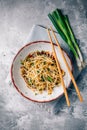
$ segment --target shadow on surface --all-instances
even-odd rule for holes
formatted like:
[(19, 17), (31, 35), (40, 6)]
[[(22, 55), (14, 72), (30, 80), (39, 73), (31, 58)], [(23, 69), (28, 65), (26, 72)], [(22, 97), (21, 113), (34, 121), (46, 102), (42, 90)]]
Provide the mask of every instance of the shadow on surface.
[[(58, 98), (54, 106), (53, 110), (54, 114), (59, 114), (61, 110), (62, 112), (63, 110), (66, 106), (67, 106), (65, 98), (64, 94), (59, 100)], [(73, 86), (72, 84), (70, 88), (68, 88), (68, 94), (70, 101), (73, 105), (74, 102), (75, 104), (76, 100), (79, 100), (77, 96), (76, 92)], [(86, 85), (85, 88), (83, 85), (83, 87), (80, 85), (81, 81), (84, 77), (85, 75), (86, 77), (87, 69), (87, 65), (81, 72), (76, 81), (77, 81), (77, 83), (81, 92), (85, 89), (86, 89)], [(73, 113), (72, 105), (69, 107), (69, 111), (70, 109)], [(73, 97), (73, 98), (72, 99), (72, 97)]]
[(65, 120), (64, 129), (65, 130), (85, 130), (85, 124), (84, 120), (76, 118), (69, 118)]

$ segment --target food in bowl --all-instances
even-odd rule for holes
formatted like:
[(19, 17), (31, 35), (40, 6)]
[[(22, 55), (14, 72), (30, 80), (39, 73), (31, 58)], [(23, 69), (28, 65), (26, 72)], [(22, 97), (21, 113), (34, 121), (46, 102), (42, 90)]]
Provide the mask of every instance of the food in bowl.
[[(54, 57), (50, 52), (46, 51), (37, 51), (35, 52), (29, 53), (29, 55), (24, 58), (26, 59), (21, 60), (21, 65), (20, 69), (21, 75), (26, 83), (26, 84), (32, 91), (37, 92), (40, 94), (44, 91), (47, 91), (48, 94), (52, 94), (53, 90), (54, 87), (58, 87), (59, 86), (61, 82), (59, 72), (57, 68), (56, 62)], [(65, 74), (65, 73), (61, 68), (62, 76), (66, 75)]]

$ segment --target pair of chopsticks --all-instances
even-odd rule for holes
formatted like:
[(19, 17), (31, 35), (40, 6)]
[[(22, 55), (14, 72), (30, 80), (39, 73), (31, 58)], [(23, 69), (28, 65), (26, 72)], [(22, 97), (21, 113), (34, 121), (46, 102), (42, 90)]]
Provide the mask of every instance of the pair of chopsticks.
[[(51, 26), (50, 30), (51, 29), (53, 36), (58, 48), (61, 55), (64, 61), (67, 68), (69, 74), (71, 78), (72, 82), (74, 86), (79, 99), (82, 103), (83, 99), (81, 95), (78, 87), (75, 80), (73, 75), (67, 62), (65, 58), (62, 50), (56, 36)], [(55, 57), (56, 62), (60, 77), (62, 86), (63, 88), (66, 100), (68, 106), (70, 106), (70, 103), (68, 95), (65, 84), (63, 79), (61, 70), (60, 66), (56, 53), (52, 40), (52, 37), (51, 37), (49, 29), (47, 29), (48, 34), (52, 48), (54, 57)]]

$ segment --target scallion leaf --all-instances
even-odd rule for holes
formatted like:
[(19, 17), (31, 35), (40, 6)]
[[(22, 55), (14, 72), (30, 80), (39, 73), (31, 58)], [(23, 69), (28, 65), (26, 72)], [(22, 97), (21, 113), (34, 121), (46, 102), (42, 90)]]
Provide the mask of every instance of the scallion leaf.
[(44, 61), (43, 64), (46, 65), (46, 61)]
[(45, 81), (45, 79), (43, 75), (41, 75), (41, 80), (44, 81)]
[(53, 81), (51, 77), (49, 76), (47, 76), (47, 80), (50, 82), (52, 82)]
[(31, 86), (32, 84), (32, 79), (29, 79), (28, 81)]
[(40, 73), (39, 69), (38, 71), (37, 69), (37, 73)]
[(35, 64), (33, 62), (29, 65), (33, 66)]
[(24, 61), (22, 60), (20, 60), (20, 62), (23, 66), (24, 65)]
[(79, 47), (75, 38), (75, 36), (70, 25), (70, 23), (67, 15), (64, 15), (60, 9), (57, 9), (55, 10), (51, 13), (48, 14), (49, 19), (50, 19), (57, 31), (61, 36), (66, 43), (67, 43), (70, 49), (73, 53), (76, 59), (77, 63), (77, 65), (81, 67), (81, 65), (84, 65), (83, 58)]

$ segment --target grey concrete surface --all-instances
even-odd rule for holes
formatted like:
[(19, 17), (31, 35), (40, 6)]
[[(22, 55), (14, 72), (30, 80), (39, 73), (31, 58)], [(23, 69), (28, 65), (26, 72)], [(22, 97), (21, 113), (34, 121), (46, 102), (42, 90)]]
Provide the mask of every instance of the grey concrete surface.
[[(72, 104), (70, 108), (66, 107), (66, 103), (62, 103), (62, 105), (59, 105), (57, 110), (57, 106), (56, 104), (56, 109), (57, 113), (55, 115), (53, 112), (52, 103), (47, 104), (43, 103), (44, 104), (34, 103), (25, 99), (20, 95), (18, 93), (13, 86), (11, 82), (7, 84), (5, 81), (8, 75), (13, 58), (17, 52), (26, 40), (28, 36), (32, 26), (35, 24), (50, 25), (50, 22), (47, 16), (47, 14), (56, 8), (61, 8), (64, 12), (68, 14), (69, 17), (72, 24), (72, 27), (74, 31), (80, 47), (84, 56), (85, 61), (87, 62), (87, 1), (85, 0), (0, 0), (0, 130), (87, 130), (87, 68), (83, 71), (79, 77), (77, 82), (82, 94), (84, 98), (84, 102), (80, 103), (77, 97), (74, 92), (72, 93), (71, 104)], [(58, 101), (58, 105), (60, 103), (60, 101)], [(64, 101), (62, 98), (61, 101)]]

